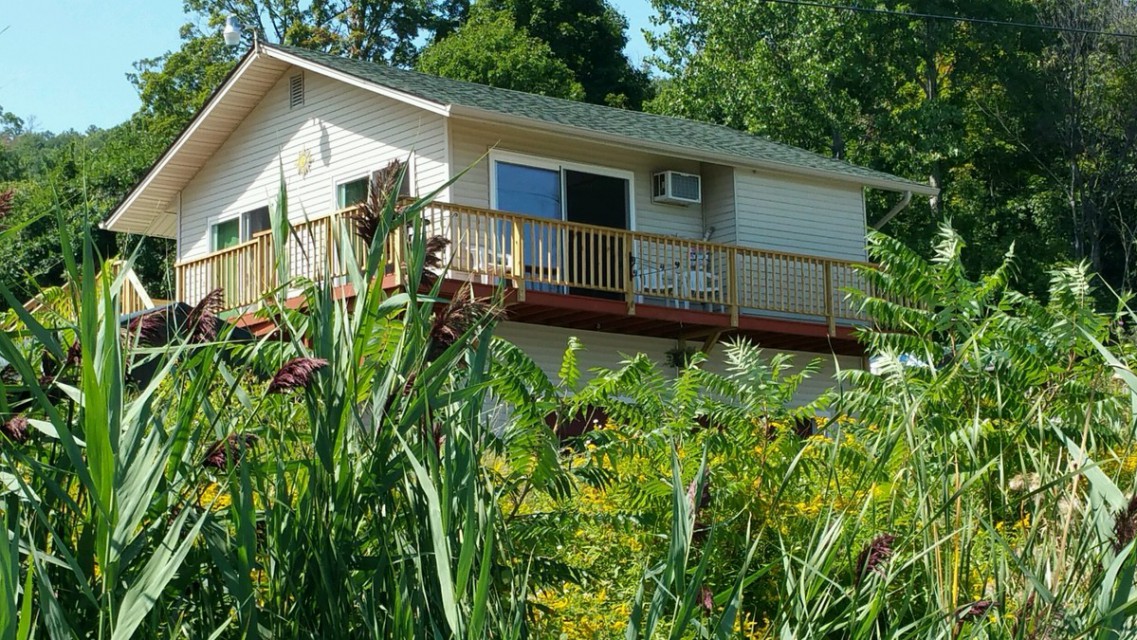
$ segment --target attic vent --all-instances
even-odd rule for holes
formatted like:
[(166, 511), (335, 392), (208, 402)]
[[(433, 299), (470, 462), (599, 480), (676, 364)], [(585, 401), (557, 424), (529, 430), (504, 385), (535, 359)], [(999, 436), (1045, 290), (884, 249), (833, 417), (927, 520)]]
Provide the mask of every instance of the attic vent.
[(304, 75), (301, 73), (290, 77), (289, 86), (289, 102), (290, 108), (294, 108), (304, 104)]

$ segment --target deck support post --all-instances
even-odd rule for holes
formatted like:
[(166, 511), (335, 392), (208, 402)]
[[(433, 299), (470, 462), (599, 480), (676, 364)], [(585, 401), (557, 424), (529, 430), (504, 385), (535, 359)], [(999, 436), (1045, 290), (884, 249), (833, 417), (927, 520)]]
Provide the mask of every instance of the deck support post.
[(718, 329), (707, 336), (706, 340), (705, 340), (701, 351), (706, 355), (709, 356), (725, 331), (724, 329)]
[(175, 274), (176, 278), (175, 289), (175, 302), (184, 302), (185, 290), (185, 269), (180, 267), (180, 265), (175, 265)]

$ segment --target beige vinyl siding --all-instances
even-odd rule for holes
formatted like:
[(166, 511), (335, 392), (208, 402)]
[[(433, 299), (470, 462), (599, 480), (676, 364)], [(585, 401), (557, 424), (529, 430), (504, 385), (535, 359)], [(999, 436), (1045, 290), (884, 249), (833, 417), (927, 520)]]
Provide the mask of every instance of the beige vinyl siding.
[(729, 244), (737, 243), (734, 172), (732, 167), (722, 165), (702, 163), (702, 172), (703, 214), (706, 228), (714, 227), (710, 241)]
[[(644, 353), (662, 367), (667, 351), (678, 346), (675, 340), (576, 330), (524, 323), (502, 322), (495, 334), (508, 340), (522, 349), (555, 381), (570, 337), (576, 336), (585, 348), (577, 353), (577, 360), (584, 375), (582, 379), (588, 379), (588, 370), (599, 367), (616, 369), (625, 360), (639, 353)], [(822, 358), (822, 370), (815, 376), (805, 381), (799, 389), (795, 402), (803, 404), (815, 399), (826, 390), (836, 385), (835, 374), (837, 363), (843, 368), (861, 368), (860, 357), (844, 356), (823, 355), (801, 352), (787, 352), (794, 356), (793, 363), (797, 366), (804, 366), (816, 358)], [(723, 350), (725, 345), (719, 344), (705, 366), (716, 373), (726, 373)], [(767, 349), (763, 355), (769, 359), (775, 352)], [(668, 375), (674, 375), (674, 369), (666, 368)], [(687, 343), (691, 346), (701, 346), (696, 343)]]
[(785, 175), (738, 168), (735, 175), (737, 206), (737, 243), (745, 246), (853, 260), (865, 260), (865, 217), (863, 191), (860, 187), (805, 180)]
[(653, 172), (669, 169), (698, 174), (701, 163), (636, 151), (627, 148), (596, 143), (574, 138), (535, 132), (516, 127), (455, 119), (449, 124), (454, 174), (471, 167), (451, 188), (454, 203), (488, 208), (490, 204), (489, 159), (483, 157), (491, 148), (545, 158), (550, 160), (591, 165), (634, 172), (635, 228), (640, 231), (673, 235), (691, 239), (701, 238), (703, 231), (702, 209), (699, 205), (681, 206), (653, 203), (651, 199), (651, 176)]
[[(282, 168), (289, 195), (289, 217), (294, 221), (321, 216), (335, 209), (335, 183), (362, 177), (396, 159), (406, 159), (413, 150), (414, 164), (410, 172), (418, 193), (424, 194), (444, 184), (448, 178), (447, 130), (443, 117), (311, 72), (305, 73), (305, 99), (303, 105), (290, 109), (288, 100), (289, 78), (300, 71), (294, 68), (285, 71), (279, 80), (204, 167), (182, 191), (179, 260), (208, 254), (210, 224), (276, 201)], [(295, 162), (305, 148), (311, 155), (310, 171), (302, 177)]]

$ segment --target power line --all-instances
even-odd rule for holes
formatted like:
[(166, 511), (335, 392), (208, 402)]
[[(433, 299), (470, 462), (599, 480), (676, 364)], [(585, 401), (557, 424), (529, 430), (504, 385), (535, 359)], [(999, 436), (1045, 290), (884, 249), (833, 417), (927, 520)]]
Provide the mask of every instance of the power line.
[(1064, 32), (1088, 35), (1097, 35), (1133, 39), (1137, 39), (1137, 34), (1041, 24), (947, 15), (893, 10), (827, 3), (810, 0), (760, 0), (769, 3), (810, 7), (896, 17), (957, 22), (994, 26), (1024, 28), (1055, 32)]

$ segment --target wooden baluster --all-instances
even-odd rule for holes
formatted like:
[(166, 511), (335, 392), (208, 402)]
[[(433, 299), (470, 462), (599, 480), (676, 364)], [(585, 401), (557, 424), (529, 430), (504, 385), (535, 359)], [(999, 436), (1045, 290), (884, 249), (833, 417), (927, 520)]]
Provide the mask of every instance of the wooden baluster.
[[(326, 218), (325, 227), (325, 232), (326, 236), (325, 243), (326, 262), (328, 275), (329, 280), (338, 277), (340, 274), (336, 258), (336, 234), (338, 215), (334, 215)], [(335, 283), (329, 282), (330, 287)]]
[(281, 285), (278, 281), (278, 272), (276, 264), (280, 258), (276, 252), (276, 245), (271, 234), (267, 234), (263, 236), (264, 250), (263, 254), (265, 262), (265, 268), (263, 272), (264, 284), (265, 291), (274, 291)]
[(825, 260), (824, 267), (824, 284), (825, 306), (825, 314), (827, 322), (829, 335), (832, 336), (836, 334), (836, 330), (835, 319), (833, 311), (833, 301), (830, 262)]
[(737, 247), (732, 247), (728, 249), (728, 260), (727, 271), (728, 279), (726, 295), (725, 299), (729, 305), (731, 317), (731, 327), (739, 327), (740, 303), (739, 296), (738, 277), (739, 259)]
[(403, 263), (404, 247), (402, 232), (402, 225), (396, 227), (391, 231), (392, 253), (391, 257), (393, 269), (394, 279), (397, 285), (403, 285), (404, 267)]
[(263, 301), (267, 292), (265, 284), (266, 259), (265, 254), (266, 248), (263, 234), (254, 237), (254, 244), (250, 247), (251, 251), (250, 259), (250, 286), (252, 298), (251, 303), (259, 306)]
[(517, 300), (522, 303), (525, 299), (525, 258), (523, 237), (524, 227), (525, 226), (523, 222), (516, 220), (511, 226), (512, 230), (513, 280), (513, 286), (518, 290)]
[(619, 258), (621, 266), (624, 282), (623, 282), (628, 315), (635, 315), (635, 284), (632, 271), (633, 267), (631, 257), (633, 254), (633, 235), (629, 232), (625, 232), (622, 237), (622, 241)]

